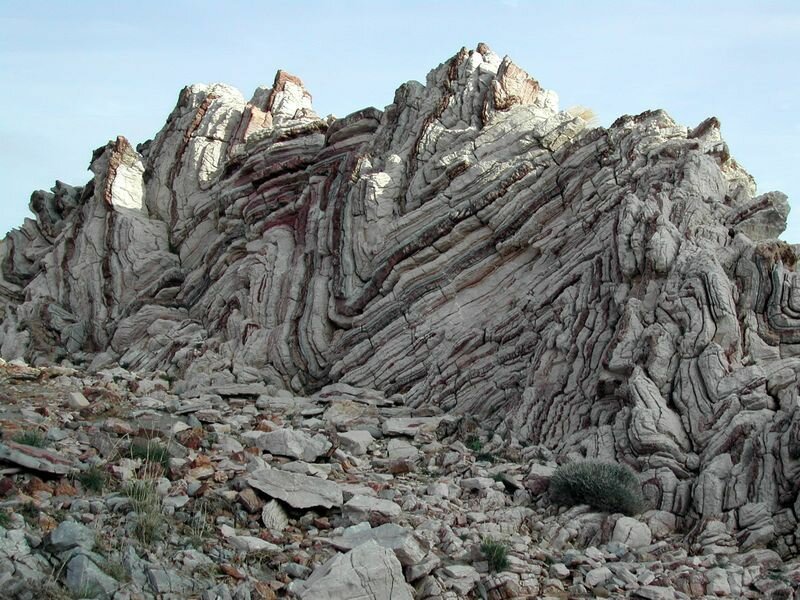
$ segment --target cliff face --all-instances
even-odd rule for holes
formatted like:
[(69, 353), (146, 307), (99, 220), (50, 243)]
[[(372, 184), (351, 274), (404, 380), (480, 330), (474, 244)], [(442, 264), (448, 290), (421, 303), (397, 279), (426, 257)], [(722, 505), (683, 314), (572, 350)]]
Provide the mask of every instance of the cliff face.
[(411, 406), (432, 405), (473, 415), (510, 440), (631, 463), (642, 472), (646, 493), (661, 509), (708, 518), (726, 514), (754, 537), (767, 526), (766, 515), (792, 513), (800, 464), (800, 413), (797, 408), (800, 356), (800, 287), (793, 248), (775, 239), (784, 229), (789, 203), (777, 191), (755, 197), (754, 180), (731, 158), (714, 117), (689, 130), (660, 110), (619, 118), (610, 128), (593, 128), (577, 113), (558, 110), (556, 97), (509, 60), (480, 45), (476, 51), (463, 50), (420, 82), (401, 85), (385, 112), (370, 107), (342, 119), (319, 119), (300, 79), (279, 71), (272, 88), (259, 88), (249, 103), (227, 85), (188, 86), (157, 137), (134, 150), (122, 136), (95, 153), (91, 166), (95, 178), (81, 189), (58, 183), (52, 193), (36, 192), (30, 202), (37, 217), (11, 233), (1, 244), (2, 356), (41, 363), (67, 359), (100, 367), (116, 363), (133, 370), (165, 370), (191, 388), (224, 381), (268, 381), (305, 394), (334, 381), (401, 394)]

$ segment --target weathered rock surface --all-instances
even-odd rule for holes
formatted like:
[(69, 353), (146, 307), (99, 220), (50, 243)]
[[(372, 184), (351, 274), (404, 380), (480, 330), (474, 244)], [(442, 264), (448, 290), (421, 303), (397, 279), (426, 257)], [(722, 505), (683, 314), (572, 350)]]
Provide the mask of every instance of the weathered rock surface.
[(271, 497), (285, 502), (291, 506), (299, 509), (315, 507), (331, 508), (333, 506), (341, 506), (343, 502), (342, 490), (338, 484), (317, 478), (276, 469), (262, 469), (253, 473), (247, 480), (248, 484)]
[[(539, 445), (558, 455), (597, 457), (635, 466), (651, 507), (675, 514), (703, 540), (748, 548), (772, 543), (796, 553), (797, 479), (800, 468), (800, 289), (794, 248), (776, 239), (785, 226), (789, 202), (779, 191), (757, 195), (754, 180), (731, 156), (715, 117), (687, 129), (659, 110), (619, 118), (609, 128), (592, 127), (575, 111), (559, 111), (556, 97), (509, 60), (480, 45), (476, 51), (463, 50), (430, 73), (425, 83), (404, 83), (386, 110), (365, 109), (340, 119), (317, 117), (300, 79), (279, 71), (271, 88), (259, 88), (249, 102), (227, 85), (185, 87), (163, 130), (135, 150), (122, 136), (94, 153), (90, 167), (95, 177), (83, 188), (62, 184), (30, 198), (36, 217), (0, 242), (0, 355), (36, 364), (67, 361), (96, 370), (118, 365), (175, 379), (177, 391), (219, 395), (229, 402), (279, 393), (308, 397), (332, 384), (340, 385), (341, 407), (329, 396), (331, 420), (348, 430), (396, 397), (412, 408), (436, 408), (470, 415), (511, 447)], [(432, 439), (439, 416), (396, 414), (371, 433)], [(28, 467), (33, 460), (7, 442), (2, 456)], [(43, 471), (64, 472), (46, 457), (34, 457)], [(490, 494), (481, 499), (487, 509), (498, 500)], [(359, 398), (345, 389), (373, 389)]]
[[(386, 421), (436, 412), (380, 402), (371, 405), (376, 435), (367, 455), (353, 456), (340, 447), (310, 463), (268, 453), (255, 443), (264, 432), (292, 426), (307, 433), (312, 447), (322, 437), (333, 443), (340, 436), (321, 415), (337, 398), (289, 397), (286, 391), (227, 385), (225, 402), (219, 399), (200, 412), (183, 411), (197, 396), (174, 385), (117, 368), (90, 375), (73, 368), (11, 365), (0, 364), (0, 417), (4, 438), (37, 428), (45, 451), (73, 458), (77, 474), (48, 474), (0, 458), (0, 587), (4, 599), (31, 600), (50, 597), (256, 599), (311, 597), (352, 598), (413, 597), (419, 600), (592, 597), (631, 598), (791, 598), (800, 588), (800, 560), (790, 543), (797, 526), (787, 508), (770, 521), (764, 503), (748, 503), (732, 521), (730, 513), (685, 529), (686, 518), (654, 509), (632, 517), (592, 511), (588, 506), (560, 507), (545, 492), (532, 492), (531, 477), (549, 478), (552, 453), (542, 446), (515, 447), (477, 426), (470, 417), (442, 417), (443, 427), (398, 437), (379, 437)], [(309, 494), (281, 476), (300, 477), (307, 488), (335, 486), (347, 503), (293, 508), (289, 502)], [(416, 450), (415, 468), (395, 470), (398, 445)], [(91, 412), (64, 402), (77, 389), (91, 397)], [(150, 434), (150, 458), (133, 457), (130, 446)], [(486, 541), (507, 552), (505, 567), (490, 561)], [(775, 551), (762, 547), (769, 531)], [(162, 461), (161, 448), (168, 449), (169, 461)], [(290, 466), (315, 476), (288, 471)]]
[(412, 589), (404, 580), (400, 563), (391, 551), (381, 547), (374, 541), (368, 541), (347, 553), (337, 555), (313, 572), (306, 584), (299, 593), (299, 598), (310, 600), (341, 600), (347, 598), (355, 600), (412, 600), (414, 597)]

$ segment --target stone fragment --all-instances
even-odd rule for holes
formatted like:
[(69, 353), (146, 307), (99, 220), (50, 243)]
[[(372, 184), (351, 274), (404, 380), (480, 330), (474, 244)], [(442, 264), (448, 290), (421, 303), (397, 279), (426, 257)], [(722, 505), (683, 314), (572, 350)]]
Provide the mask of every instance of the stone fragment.
[(347, 452), (355, 456), (360, 456), (366, 454), (370, 446), (374, 441), (373, 437), (367, 430), (354, 430), (337, 434), (337, 441), (340, 447)]
[(414, 582), (428, 575), (441, 566), (441, 559), (434, 553), (432, 552), (427, 554), (423, 560), (415, 564), (410, 566), (405, 569), (406, 577), (407, 581)]
[(345, 554), (338, 554), (313, 572), (298, 593), (298, 597), (304, 600), (353, 600), (357, 599), (372, 600), (412, 600), (414, 596), (412, 588), (405, 583), (400, 563), (392, 551), (383, 548), (374, 541), (368, 541)]
[(275, 469), (260, 469), (247, 478), (247, 483), (254, 488), (272, 497), (280, 500), (294, 508), (301, 509), (317, 507), (330, 508), (334, 506), (343, 506), (342, 489), (335, 483), (316, 478)]
[(318, 434), (313, 437), (301, 431), (286, 429), (278, 429), (278, 430), (262, 434), (257, 440), (258, 447), (274, 455), (285, 456), (309, 462), (313, 462), (319, 457), (325, 454), (331, 447), (331, 443), (323, 435)]
[(451, 565), (441, 569), (445, 588), (452, 590), (457, 594), (459, 598), (466, 597), (475, 587), (480, 580), (480, 574), (476, 571), (474, 567), (467, 565)]
[[(364, 528), (357, 526), (347, 528), (341, 536), (333, 537), (328, 540), (330, 544), (339, 550), (348, 551), (370, 540), (375, 541), (379, 546), (393, 551), (402, 565), (406, 567), (417, 564), (425, 558), (427, 551), (410, 530), (393, 523), (386, 523), (375, 528)], [(416, 578), (423, 576), (428, 573), (419, 573)]]
[(68, 395), (68, 407), (78, 410), (88, 407), (90, 404), (89, 400), (80, 392), (70, 392)]
[(258, 512), (264, 506), (264, 502), (255, 492), (252, 488), (246, 488), (237, 494), (237, 500), (244, 508), (248, 512), (252, 514)]
[(390, 439), (387, 445), (388, 455), (391, 460), (406, 460), (413, 461), (418, 459), (420, 455), (420, 452), (414, 445), (403, 439)]
[(570, 570), (565, 564), (561, 563), (553, 563), (549, 569), (549, 576), (559, 579), (565, 579), (570, 576)]
[(384, 434), (388, 436), (402, 436), (413, 437), (420, 432), (426, 432), (431, 433), (435, 432), (437, 427), (442, 419), (442, 417), (421, 417), (415, 418), (398, 417), (388, 419), (383, 423), (382, 428)]
[(631, 598), (646, 600), (675, 600), (677, 596), (675, 592), (670, 588), (666, 587), (651, 585), (644, 585), (631, 592)]
[(70, 559), (66, 567), (65, 584), (70, 591), (78, 597), (97, 597), (102, 594), (110, 596), (120, 585), (117, 581), (105, 573), (84, 554), (78, 554)]
[(625, 544), (631, 548), (640, 548), (649, 545), (652, 539), (652, 535), (647, 525), (636, 519), (629, 517), (620, 517), (616, 523), (612, 535), (611, 541)]
[(279, 532), (283, 531), (289, 525), (289, 519), (284, 509), (277, 500), (272, 500), (264, 505), (261, 515), (262, 523), (266, 529)]
[(603, 566), (592, 569), (584, 575), (584, 582), (589, 588), (593, 588), (603, 584), (610, 579), (613, 575), (611, 571), (608, 567)]
[(244, 535), (240, 535), (231, 527), (223, 524), (220, 528), (220, 532), (225, 539), (232, 545), (239, 550), (245, 552), (256, 552), (261, 551), (278, 552), (282, 549), (276, 545), (254, 536)]
[(353, 525), (367, 520), (372, 525), (379, 525), (389, 522), (401, 514), (402, 508), (397, 504), (389, 500), (385, 500), (368, 496), (359, 495), (355, 495), (342, 506), (342, 513)]
[(186, 597), (193, 588), (193, 582), (176, 571), (177, 570), (161, 567), (146, 567), (145, 572), (150, 588), (157, 594), (172, 594), (178, 597)]
[(63, 475), (70, 473), (73, 469), (73, 463), (63, 456), (55, 452), (6, 440), (5, 442), (0, 442), (0, 460), (11, 462), (25, 468), (52, 474)]
[(59, 524), (57, 528), (50, 533), (48, 540), (48, 546), (55, 552), (61, 552), (78, 547), (86, 550), (90, 550), (94, 547), (96, 536), (95, 532), (87, 527), (74, 521), (66, 520)]

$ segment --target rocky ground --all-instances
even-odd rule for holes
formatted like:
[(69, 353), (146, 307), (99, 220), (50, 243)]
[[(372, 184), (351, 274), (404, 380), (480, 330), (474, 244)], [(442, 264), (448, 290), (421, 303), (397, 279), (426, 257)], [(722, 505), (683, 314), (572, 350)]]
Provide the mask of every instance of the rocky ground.
[(785, 561), (771, 548), (754, 548), (742, 553), (722, 522), (706, 524), (701, 535), (689, 538), (672, 514), (654, 510), (632, 517), (550, 505), (546, 490), (555, 462), (546, 448), (509, 448), (472, 420), (404, 407), (401, 396), (386, 398), (379, 392), (336, 385), (306, 399), (260, 384), (224, 384), (182, 394), (183, 382), (144, 378), (118, 368), (90, 376), (67, 367), (33, 368), (17, 362), (0, 364), (0, 586), (4, 598), (142, 598), (263, 599), (293, 597), (304, 599), (613, 598), (793, 598), (800, 583), (800, 560)]

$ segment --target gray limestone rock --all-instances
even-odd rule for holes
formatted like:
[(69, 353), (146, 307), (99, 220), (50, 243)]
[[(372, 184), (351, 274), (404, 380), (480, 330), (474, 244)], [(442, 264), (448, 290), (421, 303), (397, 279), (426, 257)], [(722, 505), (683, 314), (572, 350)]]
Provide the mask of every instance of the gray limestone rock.
[(321, 434), (311, 436), (301, 431), (289, 429), (279, 429), (275, 431), (265, 433), (258, 437), (256, 441), (258, 447), (272, 454), (298, 459), (308, 462), (313, 462), (328, 451), (331, 447), (331, 443)]
[(646, 524), (634, 518), (628, 517), (620, 517), (615, 524), (611, 539), (612, 542), (624, 543), (631, 548), (640, 548), (649, 545), (652, 539), (652, 535), (650, 530)]
[(289, 522), (288, 516), (283, 508), (277, 500), (273, 500), (264, 505), (261, 515), (262, 523), (266, 529), (281, 532), (288, 526)]
[[(792, 503), (800, 446), (800, 279), (795, 248), (777, 239), (785, 227), (789, 202), (779, 191), (757, 195), (754, 179), (733, 159), (715, 117), (687, 129), (661, 109), (621, 117), (607, 127), (593, 127), (580, 111), (559, 109), (557, 96), (511, 61), (483, 46), (461, 51), (431, 71), (424, 82), (403, 83), (384, 112), (370, 107), (339, 119), (320, 119), (301, 80), (283, 71), (249, 100), (225, 84), (187, 86), (160, 133), (136, 150), (121, 135), (93, 154), (91, 181), (83, 188), (59, 184), (31, 197), (32, 218), (0, 242), (0, 356), (36, 364), (61, 361), (86, 362), (94, 371), (116, 367), (174, 377), (173, 391), (215, 394), (228, 402), (306, 395), (325, 408), (322, 418), (339, 430), (381, 424), (385, 436), (435, 437), (444, 411), (468, 414), (502, 441), (638, 465), (649, 506), (696, 523), (749, 516), (747, 505), (766, 505), (771, 518)], [(25, 468), (65, 475), (70, 465), (5, 441), (0, 458)], [(760, 509), (741, 541), (744, 546), (764, 544), (773, 534)], [(284, 431), (281, 452), (311, 461), (320, 448), (292, 442)], [(546, 474), (533, 472), (526, 485), (534, 495), (546, 486)], [(192, 414), (198, 422), (218, 419), (218, 407)]]
[(353, 524), (355, 524), (367, 521), (375, 525), (379, 525), (390, 521), (399, 515), (402, 511), (401, 507), (393, 501), (386, 500), (363, 495), (355, 495), (346, 502), (342, 507), (342, 515), (346, 518)]
[(347, 452), (355, 456), (360, 456), (366, 454), (370, 446), (374, 441), (373, 437), (367, 430), (354, 430), (337, 434), (336, 439), (340, 447)]
[[(372, 540), (382, 547), (393, 551), (402, 565), (407, 567), (418, 564), (425, 558), (427, 550), (421, 542), (416, 538), (411, 530), (392, 523), (386, 523), (375, 528), (364, 528), (357, 525), (346, 529), (341, 536), (329, 538), (329, 544), (340, 550), (350, 550), (368, 541)], [(423, 575), (419, 574), (416, 579)]]
[(246, 480), (249, 485), (273, 498), (280, 500), (293, 507), (299, 509), (318, 507), (329, 508), (343, 505), (342, 489), (336, 484), (322, 479), (275, 469), (261, 469), (251, 474)]
[(74, 521), (67, 520), (62, 522), (50, 533), (47, 545), (55, 552), (63, 552), (77, 547), (88, 551), (92, 549), (95, 544), (96, 532), (89, 528)]
[(383, 548), (374, 541), (368, 541), (344, 554), (338, 554), (315, 570), (298, 593), (299, 598), (306, 600), (411, 600), (415, 597), (412, 588), (405, 582), (400, 563), (392, 551)]
[(160, 567), (147, 567), (145, 571), (150, 588), (157, 594), (172, 594), (178, 597), (185, 597), (193, 588), (193, 582), (172, 569)]
[(76, 597), (85, 598), (109, 597), (120, 586), (117, 581), (105, 573), (85, 555), (79, 554), (69, 560), (66, 569), (65, 584)]

